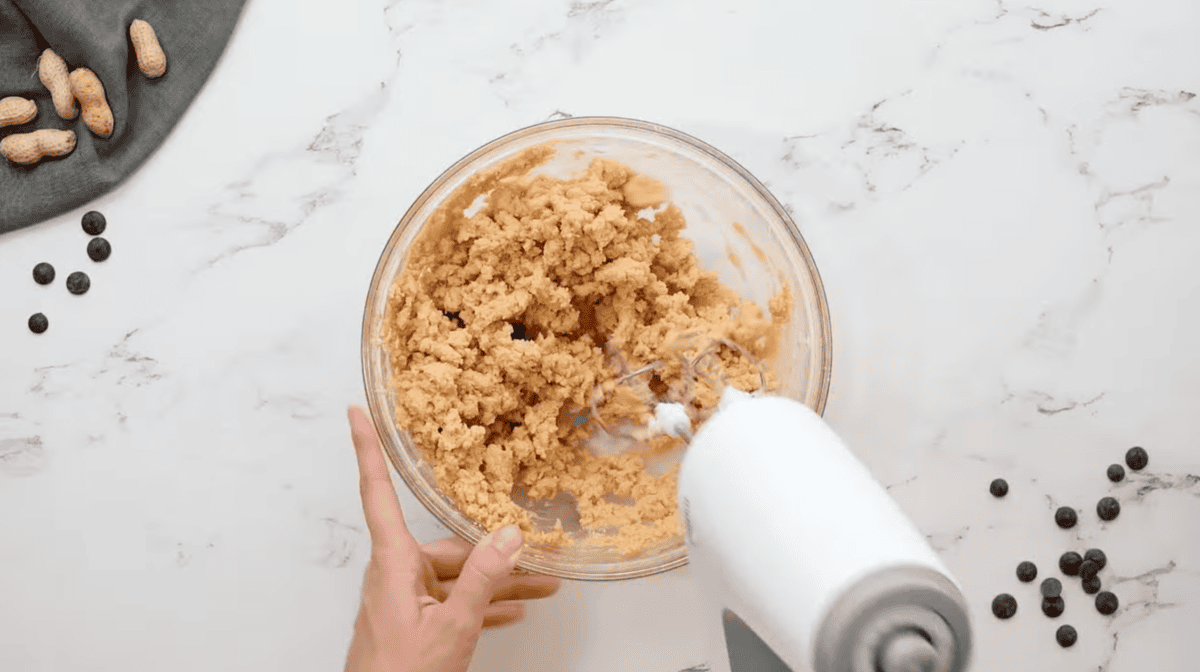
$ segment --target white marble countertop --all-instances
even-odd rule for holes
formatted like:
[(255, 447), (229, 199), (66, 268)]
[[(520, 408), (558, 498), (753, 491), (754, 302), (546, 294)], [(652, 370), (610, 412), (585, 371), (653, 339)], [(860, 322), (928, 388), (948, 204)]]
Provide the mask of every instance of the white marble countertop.
[[(0, 670), (340, 670), (368, 549), (345, 415), (347, 404), (363, 402), (358, 331), (367, 285), (382, 246), (408, 205), (441, 171), (470, 150), (513, 129), (561, 115), (617, 115), (659, 122), (695, 135), (738, 159), (793, 210), (824, 277), (834, 324), (835, 362), (827, 419), (899, 501), (959, 578), (973, 607), (976, 670), (1195, 671), (1188, 640), (1200, 629), (1200, 142), (1200, 11), (1194, 0), (1047, 0), (1035, 7), (999, 0), (813, 2), (633, 0), (510, 2), (404, 0), (331, 3), (251, 0), (222, 63), (164, 147), (120, 189), (79, 210), (0, 240)], [(669, 672), (705, 664), (687, 570), (616, 584), (567, 583), (559, 595), (534, 605), (525, 624), (484, 634), (472, 671)], [(1095, 546), (1109, 554), (1101, 581), (1122, 600), (1116, 615), (1101, 617), (1075, 581), (1065, 581), (1066, 614), (1052, 622), (1040, 613), (1036, 585), (1017, 584), (1013, 569), (1027, 558), (1049, 577), (1062, 551)], [(79, 216), (92, 208), (105, 213), (114, 255), (101, 265), (87, 260)], [(1148, 448), (1150, 467), (1113, 486), (1103, 474), (1133, 444)], [(422, 541), (446, 534), (405, 490), (409, 523)], [(1005, 622), (990, 615), (991, 598), (1002, 591), (1018, 596), (1020, 612)], [(87, 270), (94, 284), (85, 297), (67, 295), (62, 282), (72, 270)], [(1094, 503), (1110, 493), (1124, 506), (1116, 522), (1099, 524)], [(39, 261), (53, 262), (61, 278), (48, 288), (33, 284), (29, 270)], [(1051, 514), (1062, 503), (1082, 511), (1078, 528), (1058, 530)], [(1080, 642), (1062, 650), (1053, 637), (1059, 622), (1076, 626)], [(25, 319), (38, 310), (49, 315), (50, 331), (34, 336)], [(986, 489), (1000, 475), (1013, 487), (1002, 501)]]

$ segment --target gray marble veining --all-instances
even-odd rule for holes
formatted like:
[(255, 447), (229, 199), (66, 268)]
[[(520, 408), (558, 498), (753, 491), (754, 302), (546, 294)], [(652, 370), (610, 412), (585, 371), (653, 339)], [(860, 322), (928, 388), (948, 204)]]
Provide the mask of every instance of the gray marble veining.
[[(728, 152), (765, 183), (797, 220), (822, 272), (834, 322), (834, 381), (826, 417), (919, 526), (965, 588), (976, 630), (975, 672), (1021, 669), (1190, 672), (1196, 668), (1187, 646), (1200, 624), (1200, 418), (1200, 124), (1199, 15), (1193, 0), (1051, 0), (1031, 6), (1004, 0), (807, 3), (623, 0), (500, 3), (405, 0), (329, 4), (255, 0), (206, 89), (159, 152), (123, 187), (75, 213), (0, 238), (0, 339), (7, 354), (0, 367), (0, 668), (7, 670), (144, 669), (338, 669), (344, 658), (368, 547), (343, 409), (363, 399), (357, 348), (363, 301), (380, 249), (407, 206), (444, 168), (485, 142), (530, 123), (569, 116), (624, 115), (674, 126)], [(708, 665), (687, 569), (634, 582), (567, 585), (518, 626), (484, 634), (472, 671), (701, 671)], [(1056, 575), (1059, 554), (1094, 547), (1109, 554), (1100, 580), (1121, 599), (1117, 613), (1102, 617), (1078, 585), (1064, 580), (1065, 614), (1051, 622), (1040, 613), (1035, 586), (1016, 582), (1016, 563), (1032, 559), (1043, 577)], [(81, 298), (31, 283), (28, 272), (40, 260), (91, 274), (94, 287)], [(106, 213), (114, 255), (101, 265), (87, 260), (78, 217), (89, 208)], [(409, 492), (400, 492), (409, 524), (422, 541), (447, 534)], [(1114, 485), (1103, 474), (1133, 444), (1147, 447), (1151, 464)], [(1002, 622), (990, 614), (990, 599), (1003, 591), (1018, 597), (1018, 616)], [(1122, 503), (1120, 518), (1101, 523), (1094, 506), (1106, 494)], [(1081, 523), (1065, 532), (1052, 523), (1058, 505), (1078, 509)], [(1058, 622), (1076, 626), (1080, 642), (1066, 650), (1053, 641)], [(24, 320), (39, 310), (51, 318), (47, 334), (31, 335)], [(986, 484), (1000, 475), (1012, 486), (1004, 500), (989, 496)]]

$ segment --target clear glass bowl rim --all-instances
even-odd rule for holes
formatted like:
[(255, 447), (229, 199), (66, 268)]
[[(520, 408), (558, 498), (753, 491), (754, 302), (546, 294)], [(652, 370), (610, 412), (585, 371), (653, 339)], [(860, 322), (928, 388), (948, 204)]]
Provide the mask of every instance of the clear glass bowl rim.
[[(388, 415), (382, 400), (371, 389), (369, 367), (374, 343), (370, 341), (372, 310), (379, 292), (389, 293), (392, 287), (381, 286), (386, 264), (393, 254), (402, 234), (428, 202), (447, 182), (453, 180), (484, 157), (513, 143), (548, 131), (566, 129), (585, 131), (590, 128), (632, 129), (644, 133), (656, 134), (683, 144), (708, 155), (751, 188), (772, 210), (782, 223), (802, 257), (813, 286), (819, 324), (815, 325), (822, 354), (817, 382), (818, 387), (813, 410), (819, 415), (823, 415), (830, 388), (833, 356), (829, 310), (822, 280), (810, 250), (790, 214), (765, 186), (738, 162), (714, 147), (686, 133), (652, 122), (614, 116), (583, 116), (552, 120), (527, 126), (501, 136), (481, 146), (457, 161), (438, 176), (415, 200), (395, 227), (379, 257), (368, 292), (363, 314), (361, 356), (363, 381), (370, 414), (377, 428), (381, 422), (395, 422)], [(483, 537), (477, 529), (441, 514), (440, 509), (420, 477), (403, 466), (405, 462), (388, 432), (378, 432), (381, 444), (390, 462), (415, 497), (447, 527), (474, 547)], [(528, 561), (524, 556), (518, 562), (518, 571), (544, 574), (566, 579), (594, 581), (626, 580), (662, 573), (687, 564), (687, 554), (665, 563), (598, 575)]]

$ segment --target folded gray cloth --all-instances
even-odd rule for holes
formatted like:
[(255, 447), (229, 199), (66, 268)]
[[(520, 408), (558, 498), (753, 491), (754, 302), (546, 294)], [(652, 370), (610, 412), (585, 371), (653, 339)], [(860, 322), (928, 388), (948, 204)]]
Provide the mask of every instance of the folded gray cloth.
[[(74, 130), (77, 138), (77, 148), (67, 157), (45, 159), (31, 166), (20, 166), (0, 158), (0, 234), (42, 221), (80, 206), (112, 189), (135, 171), (164, 140), (211, 74), (233, 31), (246, 0), (0, 0), (0, 97), (19, 96), (36, 101), (39, 116), (31, 123), (0, 128), (0, 137), (45, 128)], [(94, 136), (78, 116), (68, 122), (57, 115), (49, 93), (38, 78), (37, 61), (45, 48), (51, 48), (66, 61), (69, 70), (85, 67), (93, 71), (102, 83), (115, 120), (113, 133), (107, 139)], [(167, 74), (152, 80), (139, 71), (128, 28), (135, 18), (150, 22), (167, 57)]]

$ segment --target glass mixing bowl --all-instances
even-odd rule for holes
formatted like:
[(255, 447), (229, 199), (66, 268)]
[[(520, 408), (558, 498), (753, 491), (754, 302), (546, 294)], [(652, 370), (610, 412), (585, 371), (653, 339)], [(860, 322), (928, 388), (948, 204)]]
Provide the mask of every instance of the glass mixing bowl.
[[(494, 166), (534, 145), (548, 144), (559, 150), (553, 159), (532, 172), (566, 178), (584, 170), (594, 157), (611, 158), (666, 184), (672, 202), (682, 210), (688, 224), (683, 233), (695, 243), (694, 252), (704, 268), (717, 272), (721, 281), (763, 309), (784, 284), (790, 288), (794, 305), (774, 367), (782, 386), (776, 393), (792, 397), (822, 414), (829, 389), (832, 356), (827, 305), (817, 267), (794, 221), (767, 189), (744, 168), (722, 152), (684, 133), (652, 123), (619, 118), (576, 117), (530, 126), (496, 139), (453, 164), (418, 197), (394, 230), (377, 264), (367, 297), (362, 330), (362, 364), (369, 409), (389, 459), (413, 494), (448, 528), (474, 546), (488, 532), (459, 510), (452, 498), (439, 490), (427, 457), (397, 425), (395, 415), (396, 394), (388, 386), (391, 374), (388, 354), (380, 339), (389, 291), (405, 265), (408, 250), (430, 215), (474, 173)], [(609, 547), (556, 547), (527, 543), (517, 567), (523, 570), (576, 580), (618, 580), (646, 576), (680, 567), (687, 562), (686, 542), (682, 536), (655, 544), (636, 557), (625, 557)], [(555, 521), (554, 507), (542, 502), (526, 502), (513, 498), (533, 513), (540, 529), (551, 529)]]

